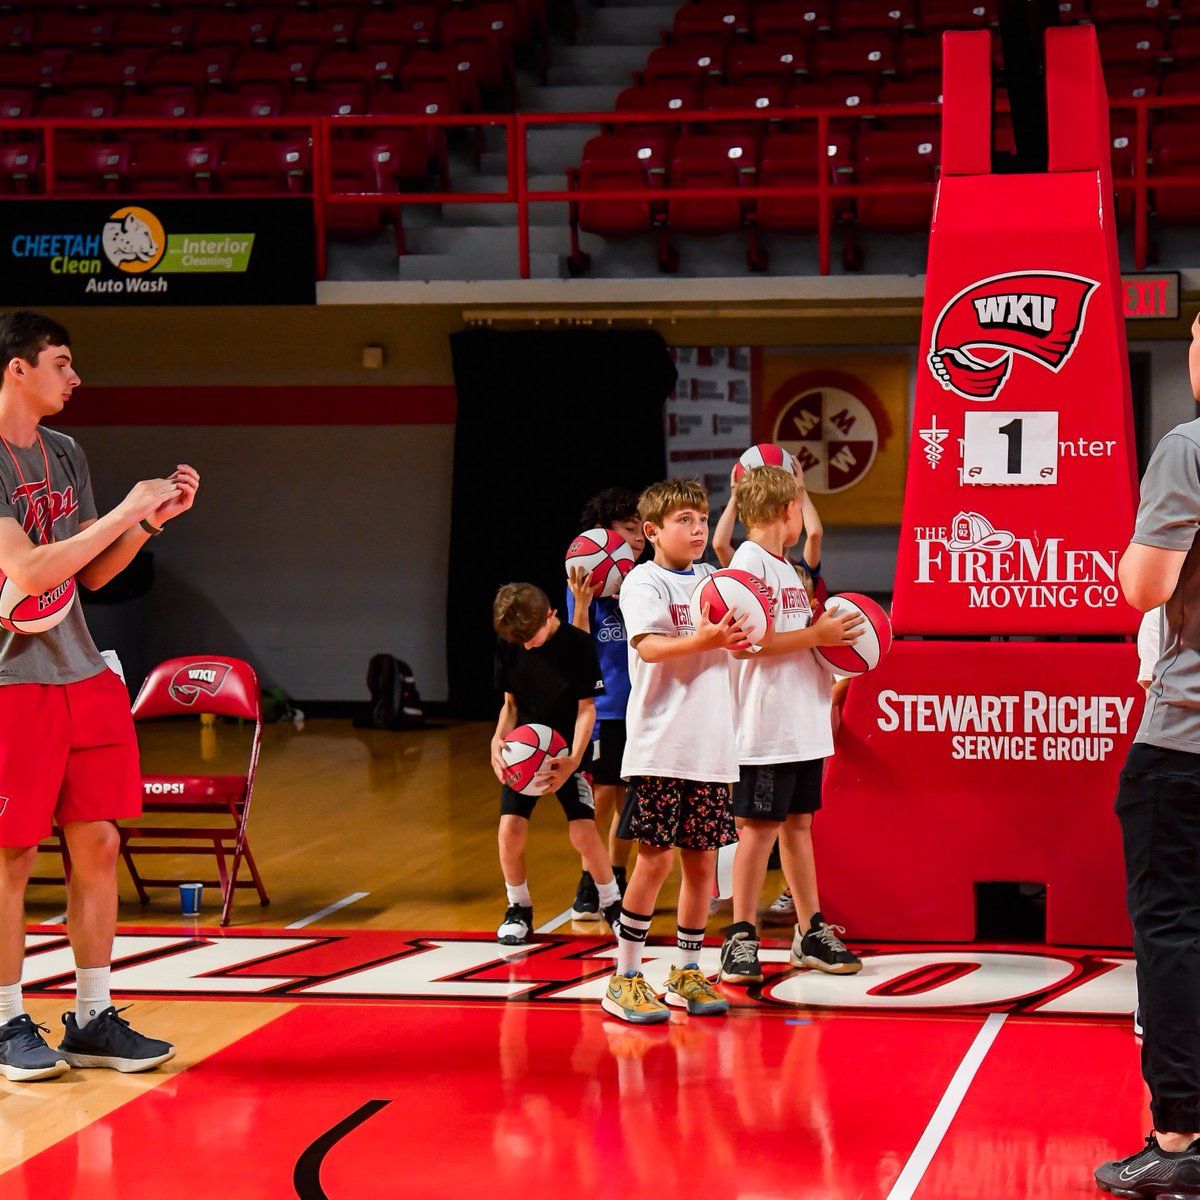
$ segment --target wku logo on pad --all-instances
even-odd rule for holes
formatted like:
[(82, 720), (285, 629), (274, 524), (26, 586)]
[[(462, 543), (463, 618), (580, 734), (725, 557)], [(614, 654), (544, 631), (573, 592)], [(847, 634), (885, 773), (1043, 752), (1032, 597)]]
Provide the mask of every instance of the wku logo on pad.
[(170, 683), (168, 690), (171, 697), (180, 704), (194, 705), (201, 691), (214, 696), (220, 689), (230, 669), (229, 664), (216, 662), (192, 663), (177, 672)]
[(934, 327), (928, 357), (930, 367), (941, 386), (968, 399), (985, 402), (994, 399), (1004, 387), (1012, 368), (1014, 354), (1019, 354), (1057, 373), (1073, 352), (1082, 330), (1088, 302), (1099, 283), (1079, 276), (1053, 272), (1029, 272), (993, 276), (973, 284), (953, 297), (941, 312)]

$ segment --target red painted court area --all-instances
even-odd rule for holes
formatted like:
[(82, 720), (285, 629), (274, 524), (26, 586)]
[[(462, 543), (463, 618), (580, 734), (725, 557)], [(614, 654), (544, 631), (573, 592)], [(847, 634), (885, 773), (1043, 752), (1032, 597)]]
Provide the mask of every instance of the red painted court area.
[[(577, 992), (597, 985), (609, 968), (596, 939), (554, 939), (551, 972), (536, 967), (547, 949), (490, 947), (479, 937), (350, 934), (286, 940), (277, 929), (255, 936), (188, 935), (167, 948), (160, 931), (148, 935), (126, 969), (150, 987), (147, 956), (180, 969), (187, 956), (223, 948), (227, 965), (269, 944), (276, 961), (219, 969), (230, 980), (295, 989), (295, 970), (342, 973), (291, 992), (296, 1005), (248, 1036), (203, 1059), (0, 1177), (3, 1200), (94, 1200), (221, 1196), (223, 1200), (449, 1198), (478, 1193), (610, 1197), (615, 1189), (661, 1194), (696, 1188), (751, 1200), (945, 1200), (1005, 1196), (1053, 1199), (1093, 1195), (1092, 1166), (1138, 1147), (1147, 1119), (1129, 1018), (1060, 1015), (1074, 1003), (1101, 1008), (1098, 978), (1120, 982), (1121, 972), (1087, 975), (1073, 993), (1053, 992), (1067, 954), (1045, 976), (1055, 1006), (1043, 1016), (993, 1002), (938, 1009), (938, 991), (956, 984), (941, 962), (950, 952), (930, 947), (922, 976), (912, 971), (918, 951), (867, 953), (859, 997), (908, 979), (898, 1008), (813, 1008), (771, 999), (795, 973), (775, 975), (720, 1020), (674, 1015), (669, 1026), (641, 1030), (613, 1020)], [(225, 990), (215, 976), (171, 989), (161, 974), (157, 994), (208, 995)], [(1008, 955), (1022, 980), (1051, 951)], [(389, 969), (410, 994), (370, 995)], [(349, 978), (363, 982), (360, 998), (316, 998), (312, 990), (353, 992)], [(530, 996), (529, 979), (557, 979), (554, 995)], [(590, 980), (563, 998), (571, 962)], [(503, 991), (506, 978), (512, 998), (469, 994), (487, 984)], [(187, 1030), (174, 1033), (186, 1062)]]

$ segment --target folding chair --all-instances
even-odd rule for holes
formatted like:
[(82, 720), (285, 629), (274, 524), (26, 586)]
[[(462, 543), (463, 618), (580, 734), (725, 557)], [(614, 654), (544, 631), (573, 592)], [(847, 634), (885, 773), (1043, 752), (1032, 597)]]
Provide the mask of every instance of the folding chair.
[[(121, 852), (142, 904), (149, 903), (147, 887), (175, 887), (181, 880), (142, 876), (135, 866), (134, 855), (215, 854), (218, 879), (200, 881), (221, 888), (223, 903), (220, 925), (228, 925), (236, 888), (255, 888), (262, 906), (270, 903), (247, 840), (247, 826), (262, 735), (262, 717), (259, 682), (253, 668), (241, 659), (194, 656), (167, 660), (151, 670), (131, 710), (135, 721), (208, 714), (240, 718), (255, 722), (247, 772), (241, 775), (143, 775), (143, 806), (145, 814), (224, 817), (226, 822), (188, 825), (126, 825), (121, 827)], [(250, 880), (237, 879), (243, 860), (250, 873)], [(227, 863), (232, 842), (232, 861)]]

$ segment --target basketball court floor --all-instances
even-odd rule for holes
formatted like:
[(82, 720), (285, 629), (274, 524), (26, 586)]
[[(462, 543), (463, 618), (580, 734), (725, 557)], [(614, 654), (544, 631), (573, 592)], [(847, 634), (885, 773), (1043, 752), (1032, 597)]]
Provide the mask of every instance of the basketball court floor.
[[(577, 873), (556, 808), (535, 813), (529, 859), (536, 920), (544, 933), (532, 947), (498, 947), (492, 933), (504, 907), (494, 849), (495, 784), (485, 761), (489, 727), (469, 724), (404, 735), (349, 730), (346, 722), (316, 721), (303, 730), (268, 728), (250, 835), (273, 902), (267, 909), (242, 892), (227, 930), (217, 928), (217, 897), (207, 892), (199, 920), (179, 916), (177, 896), (164, 890), (143, 910), (125, 876), (112, 990), (141, 1030), (177, 1042), (177, 1059), (146, 1076), (77, 1070), (57, 1080), (21, 1085), (0, 1081), (0, 1195), (6, 1200), (94, 1200), (221, 1196), (223, 1200), (457, 1198), (488, 1191), (520, 1196), (711, 1193), (747, 1199), (879, 1200), (1026, 1197), (1050, 1200), (1096, 1195), (1091, 1168), (1139, 1147), (1149, 1124), (1129, 1015), (1135, 999), (1128, 953), (1032, 946), (906, 946), (854, 943), (866, 961), (859, 977), (836, 978), (789, 970), (784, 939), (764, 942), (765, 983), (746, 992), (732, 989), (729, 1017), (703, 1020), (675, 1012), (670, 1025), (640, 1030), (608, 1018), (597, 1004), (615, 952), (606, 928), (566, 921)], [(62, 888), (32, 889), (26, 982), (29, 1011), (58, 1035), (74, 982), (62, 923)], [(148, 771), (198, 753), (214, 771), (235, 765), (237, 728), (194, 730), (168, 725), (146, 741)], [(656, 984), (668, 962), (673, 890), (661, 897), (646, 974)], [(715, 972), (721, 914), (712, 917), (704, 965)]]

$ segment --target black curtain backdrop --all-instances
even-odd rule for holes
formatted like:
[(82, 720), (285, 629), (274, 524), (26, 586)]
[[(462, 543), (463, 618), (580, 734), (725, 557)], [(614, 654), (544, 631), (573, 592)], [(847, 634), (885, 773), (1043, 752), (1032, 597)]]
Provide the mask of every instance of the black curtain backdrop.
[(542, 587), (565, 616), (565, 550), (579, 530), (579, 514), (586, 500), (606, 487), (625, 487), (637, 492), (666, 474), (662, 405), (677, 375), (662, 337), (648, 331), (464, 332), (451, 336), (458, 405), (454, 465), (447, 621), (449, 696), (451, 714), (468, 719), (495, 718), (499, 699), (492, 684), (495, 635), (491, 626), (491, 602), (500, 584), (526, 580)]

